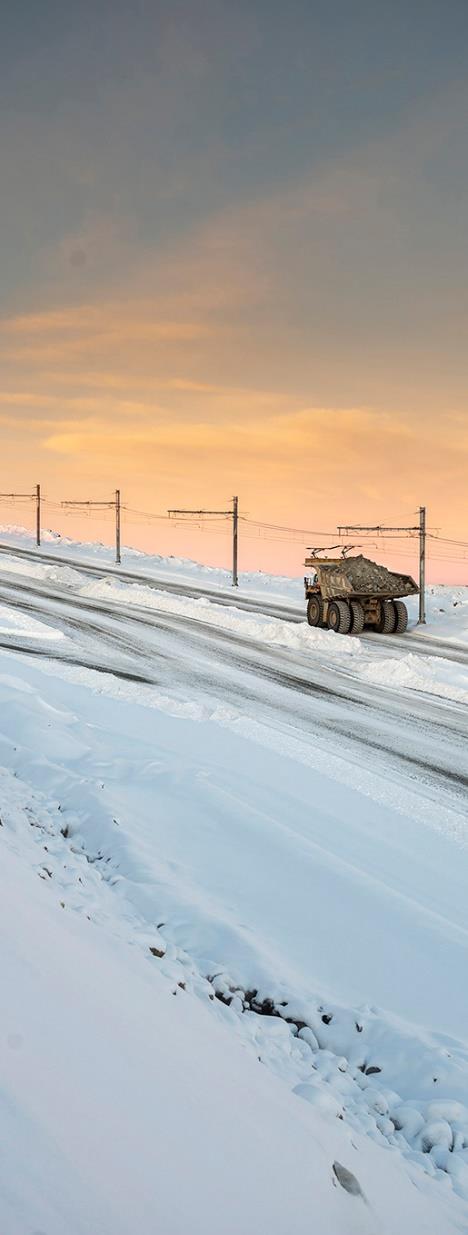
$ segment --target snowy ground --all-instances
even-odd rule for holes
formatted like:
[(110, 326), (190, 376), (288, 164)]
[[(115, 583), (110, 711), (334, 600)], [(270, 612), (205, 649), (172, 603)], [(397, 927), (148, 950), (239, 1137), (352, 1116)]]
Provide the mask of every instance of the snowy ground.
[[(136, 549), (125, 548), (122, 559), (123, 570), (141, 576), (204, 587), (210, 590), (231, 590), (231, 571), (203, 565), (190, 560), (148, 554)], [(419, 629), (418, 636), (436, 634), (440, 636), (468, 642), (468, 576), (466, 586), (439, 584), (428, 585), (426, 601), (428, 630)], [(303, 615), (305, 609), (303, 579), (257, 572), (241, 572), (239, 594), (267, 601), (274, 600), (294, 607)], [(42, 554), (59, 558), (70, 557), (76, 562), (104, 567), (112, 573), (116, 572), (113, 551), (105, 544), (79, 543), (52, 531), (42, 531)], [(0, 529), (0, 545), (13, 545), (22, 550), (34, 550), (34, 537), (22, 527), (3, 525)], [(415, 627), (418, 614), (418, 597), (410, 597), (407, 602), (410, 613), (410, 627)]]
[[(408, 1231), (436, 1235), (468, 1229), (468, 993), (467, 717), (466, 594), (450, 614), (450, 645), (445, 632), (428, 655), (415, 635), (408, 653), (402, 641), (346, 639), (305, 626), (289, 580), (264, 588), (254, 579), (223, 604), (226, 579), (210, 580), (213, 597), (150, 588), (156, 565), (137, 559), (138, 575), (148, 573), (148, 584), (115, 577), (103, 552), (62, 543), (55, 551), (80, 566), (7, 555), (0, 560), (0, 822), (3, 991), (8, 991), (0, 1088), (6, 1151), (0, 1166), (0, 1229), (3, 1234), (131, 1235), (299, 1231), (344, 1235)], [(101, 557), (105, 579), (84, 569)], [(340, 1168), (356, 1176), (365, 1199)], [(206, 576), (192, 568), (197, 588)]]

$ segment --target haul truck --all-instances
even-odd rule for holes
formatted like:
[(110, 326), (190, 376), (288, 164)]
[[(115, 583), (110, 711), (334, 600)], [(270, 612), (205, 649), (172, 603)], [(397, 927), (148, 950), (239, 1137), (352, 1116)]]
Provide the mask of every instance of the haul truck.
[(400, 597), (417, 594), (419, 590), (414, 580), (409, 576), (394, 573), (366, 558), (362, 555), (333, 557), (319, 556), (322, 550), (310, 550), (310, 556), (305, 558), (305, 566), (312, 569), (312, 574), (304, 579), (308, 621), (311, 626), (328, 628), (338, 633), (359, 635), (366, 627), (386, 634), (395, 633), (401, 634), (406, 630), (408, 619), (407, 607)]

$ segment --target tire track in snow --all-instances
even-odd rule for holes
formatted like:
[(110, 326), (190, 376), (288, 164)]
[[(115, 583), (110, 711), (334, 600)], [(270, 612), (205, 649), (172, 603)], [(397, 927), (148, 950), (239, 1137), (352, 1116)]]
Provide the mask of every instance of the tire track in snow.
[[(405, 770), (411, 781), (453, 795), (453, 808), (458, 809), (468, 781), (460, 769), (464, 748), (457, 754), (456, 746), (467, 741), (468, 722), (464, 708), (413, 698), (405, 700), (404, 710), (399, 693), (361, 683), (333, 665), (308, 666), (287, 649), (273, 649), (189, 616), (156, 612), (78, 596), (59, 588), (14, 581), (0, 587), (0, 597), (35, 615), (39, 614), (64, 632), (85, 636), (85, 646), (76, 654), (43, 652), (49, 660), (115, 676), (131, 683), (182, 690), (197, 688), (220, 704), (220, 695), (247, 715), (252, 704), (251, 716), (290, 735), (299, 729), (301, 738), (323, 743), (324, 736), (340, 741), (338, 754), (358, 763), (365, 751), (366, 764), (372, 751), (384, 756), (386, 776)], [(171, 637), (171, 646), (161, 644), (161, 635)], [(29, 650), (16, 639), (15, 650)], [(415, 739), (429, 749), (415, 750)], [(207, 662), (200, 668), (200, 648)], [(261, 682), (268, 684), (269, 692), (262, 691)], [(100, 647), (99, 658), (94, 659), (97, 643)], [(12, 648), (9, 637), (1, 645)], [(36, 640), (32, 654), (39, 655)], [(118, 660), (109, 657), (117, 649)], [(142, 670), (135, 669), (135, 660), (139, 661)]]
[[(164, 577), (159, 578), (143, 573), (127, 570), (110, 562), (102, 566), (71, 557), (47, 553), (42, 550), (31, 550), (0, 543), (0, 554), (21, 557), (29, 561), (68, 566), (91, 577), (98, 578), (112, 577), (130, 583), (139, 583), (157, 591), (164, 591), (190, 599), (207, 599), (217, 605), (230, 608), (234, 606), (248, 612), (256, 613), (295, 623), (303, 623), (306, 619), (305, 600), (303, 608), (279, 602), (274, 602), (220, 589), (205, 587), (186, 581), (182, 582)], [(410, 631), (404, 636), (385, 636), (373, 631), (365, 631), (359, 638), (389, 649), (393, 648), (422, 655), (431, 655), (468, 665), (468, 649), (455, 641)]]

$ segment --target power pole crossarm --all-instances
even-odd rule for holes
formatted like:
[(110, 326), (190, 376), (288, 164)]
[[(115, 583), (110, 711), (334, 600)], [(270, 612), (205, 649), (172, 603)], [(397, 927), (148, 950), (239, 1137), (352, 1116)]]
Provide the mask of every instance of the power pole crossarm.
[(419, 525), (399, 527), (388, 527), (381, 525), (370, 526), (366, 525), (341, 525), (337, 527), (339, 535), (349, 534), (350, 532), (383, 534), (390, 533), (396, 533), (400, 532), (407, 533), (415, 532), (419, 531)]
[(425, 586), (426, 546), (426, 507), (421, 506), (419, 510), (419, 525), (407, 527), (387, 527), (380, 525), (371, 526), (355, 525), (339, 526), (339, 534), (354, 532), (383, 534), (390, 533), (404, 533), (411, 534), (419, 532), (419, 624), (426, 624)]
[(115, 559), (117, 564), (121, 563), (121, 494), (119, 489), (115, 491), (115, 498), (111, 501), (73, 500), (65, 500), (61, 502), (62, 507), (71, 508), (94, 508), (103, 510), (115, 508)]
[(169, 517), (186, 516), (196, 517), (211, 516), (220, 516), (232, 518), (232, 535), (233, 539), (232, 554), (232, 587), (238, 587), (238, 526), (239, 522), (238, 505), (238, 497), (234, 495), (232, 509), (228, 510), (188, 509), (169, 509), (167, 513)]
[(36, 504), (36, 545), (40, 548), (41, 540), (41, 489), (40, 484), (37, 484), (34, 493), (0, 493), (0, 498), (13, 500), (20, 499), (27, 499), (34, 500)]
[(232, 515), (232, 510), (216, 510), (200, 509), (196, 510), (188, 509), (170, 509), (166, 512), (169, 517), (174, 516), (225, 516)]

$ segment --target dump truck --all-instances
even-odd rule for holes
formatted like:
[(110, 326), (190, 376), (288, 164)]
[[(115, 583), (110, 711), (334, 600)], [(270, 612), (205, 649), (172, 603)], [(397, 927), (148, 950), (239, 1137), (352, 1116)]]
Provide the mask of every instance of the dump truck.
[(305, 566), (312, 569), (312, 574), (304, 578), (308, 622), (311, 626), (328, 628), (338, 633), (359, 635), (366, 627), (385, 634), (395, 633), (400, 634), (406, 630), (408, 619), (408, 611), (401, 597), (418, 594), (419, 590), (412, 577), (395, 573), (361, 555), (333, 557), (321, 556), (322, 550), (310, 550), (310, 555), (305, 560)]

